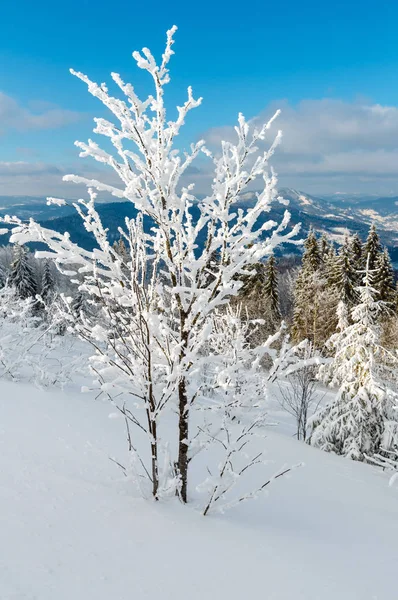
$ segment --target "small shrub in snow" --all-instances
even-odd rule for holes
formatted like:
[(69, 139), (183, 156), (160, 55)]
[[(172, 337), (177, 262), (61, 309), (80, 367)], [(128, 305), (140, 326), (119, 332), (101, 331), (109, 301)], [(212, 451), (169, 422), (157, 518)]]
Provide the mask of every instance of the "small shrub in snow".
[(58, 326), (57, 321), (49, 322), (42, 319), (37, 313), (38, 300), (31, 298), (21, 299), (15, 289), (7, 286), (0, 290), (0, 378), (29, 381), (39, 386), (57, 385), (62, 387), (71, 381), (73, 375), (82, 370), (88, 358), (80, 353), (76, 355), (75, 340), (61, 338), (54, 333)]

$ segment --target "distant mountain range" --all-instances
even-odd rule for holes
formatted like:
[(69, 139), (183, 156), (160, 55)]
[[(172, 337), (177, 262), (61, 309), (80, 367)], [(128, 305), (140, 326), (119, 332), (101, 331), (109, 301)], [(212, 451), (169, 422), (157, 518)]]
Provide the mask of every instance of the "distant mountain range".
[[(362, 239), (366, 238), (370, 224), (373, 222), (377, 225), (382, 242), (388, 246), (394, 263), (398, 263), (398, 197), (361, 196), (353, 194), (335, 194), (321, 198), (307, 193), (284, 187), (279, 193), (290, 202), (288, 208), (292, 216), (292, 224), (302, 223), (302, 235), (305, 236), (310, 226), (321, 233), (325, 233), (338, 244), (342, 243), (346, 232), (358, 233)], [(73, 241), (88, 249), (93, 247), (92, 237), (84, 228), (79, 216), (71, 205), (61, 206), (47, 205), (44, 198), (26, 196), (14, 197), (0, 196), (0, 215), (11, 214), (23, 219), (32, 217), (43, 225), (61, 232), (69, 231)], [(136, 210), (131, 202), (112, 202), (98, 203), (98, 209), (105, 227), (109, 228), (110, 238), (118, 239), (118, 227), (123, 226), (124, 218), (135, 216)], [(264, 219), (280, 217), (286, 208), (276, 202), (271, 212), (264, 215)], [(247, 193), (242, 198), (242, 207), (250, 205), (254, 199), (254, 193)], [(298, 252), (294, 246), (285, 247), (284, 252)]]

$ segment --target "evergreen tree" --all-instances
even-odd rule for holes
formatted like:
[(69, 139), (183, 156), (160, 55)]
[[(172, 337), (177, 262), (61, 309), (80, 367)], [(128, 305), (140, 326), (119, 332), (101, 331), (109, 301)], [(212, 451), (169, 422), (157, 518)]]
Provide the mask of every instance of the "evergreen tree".
[(303, 254), (302, 265), (296, 282), (294, 294), (294, 304), (292, 332), (294, 340), (298, 342), (307, 339), (312, 343), (314, 348), (319, 349), (323, 348), (324, 343), (334, 330), (336, 318), (335, 313), (336, 300), (334, 287), (328, 286), (328, 271), (327, 266), (333, 261), (334, 249), (330, 245), (325, 263), (322, 259), (315, 233), (311, 229), (304, 243), (305, 250)]
[[(266, 278), (266, 268), (264, 264), (259, 262), (249, 266), (247, 269), (248, 273), (240, 274), (239, 278), (243, 283), (238, 296), (249, 298), (263, 295)], [(211, 260), (209, 267), (210, 272), (212, 269), (212, 264), (213, 260)], [(217, 260), (217, 258), (212, 255), (211, 259)], [(219, 260), (218, 262), (215, 264), (219, 264)]]
[(347, 236), (343, 245), (341, 246), (338, 257), (338, 262), (339, 276), (337, 282), (337, 289), (339, 300), (345, 304), (349, 311), (357, 302), (358, 298), (356, 289), (357, 273), (354, 267), (351, 252), (350, 242)]
[(377, 266), (377, 261), (379, 256), (382, 252), (382, 248), (376, 228), (376, 227), (373, 223), (370, 228), (368, 236), (364, 246), (362, 254), (368, 262), (369, 268), (372, 272)]
[(330, 344), (336, 353), (332, 364), (324, 368), (324, 380), (340, 388), (336, 398), (316, 415), (310, 440), (311, 444), (324, 450), (362, 461), (376, 454), (388, 451), (396, 445), (398, 426), (398, 415), (395, 409), (398, 398), (394, 382), (398, 361), (396, 357), (380, 345), (381, 330), (379, 321), (383, 306), (382, 302), (375, 299), (377, 293), (372, 284), (372, 273), (369, 268), (369, 257), (363, 284), (359, 290), (360, 302), (352, 311), (353, 324), (348, 326), (345, 304), (339, 303), (339, 332), (331, 337)]
[(398, 280), (395, 285), (395, 305), (394, 309), (398, 314)]
[[(280, 323), (281, 317), (279, 307), (277, 274), (273, 255), (270, 259), (272, 264), (256, 263), (246, 268), (247, 273), (240, 274), (239, 278), (243, 283), (238, 296), (230, 301), (232, 306), (240, 305), (243, 309), (242, 314), (244, 320), (253, 320), (260, 319), (264, 322), (257, 325), (255, 334), (251, 333), (248, 341), (251, 345), (255, 344), (259, 345), (265, 342), (269, 335), (275, 333)], [(213, 270), (209, 269), (209, 278)]]
[(269, 304), (272, 316), (278, 321), (282, 320), (281, 319), (281, 315), (279, 303), (278, 284), (278, 277), (276, 268), (276, 264), (274, 255), (271, 255), (266, 265), (265, 269), (264, 294)]
[(11, 266), (10, 279), (10, 286), (14, 287), (18, 295), (22, 299), (35, 298), (38, 292), (38, 288), (34, 270), (28, 258), (28, 252), (26, 248), (18, 244), (14, 244), (14, 258)]
[(84, 313), (85, 307), (85, 297), (83, 293), (79, 288), (73, 298), (72, 302), (70, 306), (73, 314), (77, 319), (80, 319), (82, 314)]
[(45, 260), (43, 268), (41, 286), (41, 296), (46, 305), (48, 304), (54, 296), (55, 288), (55, 281), (51, 266), (50, 260)]
[(113, 248), (115, 251), (126, 265), (129, 259), (129, 253), (127, 249), (124, 241), (122, 237), (121, 236), (118, 240), (113, 243)]
[(355, 266), (356, 270), (363, 268), (363, 262), (362, 243), (359, 236), (356, 232), (351, 239), (350, 246), (350, 250), (352, 261)]
[(378, 293), (378, 299), (387, 303), (389, 309), (395, 309), (395, 305), (396, 295), (394, 279), (394, 273), (390, 257), (387, 248), (384, 248), (384, 251), (377, 257), (376, 268), (377, 270), (375, 275), (374, 286)]
[(3, 267), (0, 263), (0, 288), (2, 288), (5, 286), (6, 280), (6, 275)]
[(304, 242), (304, 250), (302, 262), (303, 269), (305, 269), (307, 273), (313, 273), (319, 270), (322, 264), (322, 260), (321, 253), (315, 233), (312, 228), (311, 228), (305, 241)]
[(325, 234), (322, 234), (322, 235), (319, 242), (319, 250), (321, 259), (324, 263), (326, 261), (328, 257), (330, 252), (333, 248), (333, 246), (330, 241)]
[(341, 267), (338, 254), (333, 246), (329, 252), (326, 258), (324, 266), (325, 275), (328, 287), (332, 288), (337, 290), (340, 283), (341, 275)]

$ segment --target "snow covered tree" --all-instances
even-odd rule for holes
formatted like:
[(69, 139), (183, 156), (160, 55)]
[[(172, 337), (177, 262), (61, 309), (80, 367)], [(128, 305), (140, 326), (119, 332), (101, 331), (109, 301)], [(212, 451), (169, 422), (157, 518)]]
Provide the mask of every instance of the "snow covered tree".
[(314, 352), (310, 343), (305, 343), (301, 350), (303, 361), (302, 367), (297, 369), (286, 377), (286, 381), (278, 381), (278, 387), (277, 400), (283, 409), (287, 412), (295, 419), (296, 427), (296, 436), (298, 440), (306, 441), (308, 428), (308, 420), (317, 409), (320, 403), (321, 398), (318, 393), (316, 376), (317, 370), (317, 366), (312, 364), (311, 360), (314, 356)]
[(363, 249), (361, 239), (357, 233), (352, 236), (350, 243), (350, 254), (353, 267), (356, 274), (356, 285), (361, 285), (361, 276), (360, 272), (364, 267), (363, 260)]
[(55, 291), (55, 280), (54, 275), (52, 271), (52, 265), (49, 260), (45, 260), (44, 262), (42, 275), (41, 286), (41, 296), (43, 300), (46, 305), (50, 302), (54, 295)]
[[(203, 388), (202, 401), (196, 409), (201, 417), (199, 433), (191, 449), (190, 458), (212, 445), (215, 450), (210, 456), (211, 462), (206, 464), (207, 478), (197, 489), (207, 494), (203, 515), (215, 511), (223, 512), (249, 499), (257, 498), (275, 480), (289, 472), (295, 467), (282, 467), (270, 476), (261, 475), (253, 488), (252, 471), (262, 474), (264, 466), (270, 462), (265, 459), (263, 448), (264, 429), (267, 419), (267, 402), (268, 386), (282, 376), (289, 376), (305, 369), (311, 369), (320, 363), (320, 359), (305, 352), (308, 346), (305, 342), (297, 346), (291, 346), (284, 324), (262, 344), (256, 347), (250, 340), (256, 337), (257, 322), (241, 319), (242, 306), (233, 307), (229, 304), (225, 311), (217, 311), (213, 314), (214, 324), (213, 333), (208, 342), (209, 347), (208, 362), (207, 389)], [(266, 356), (270, 359), (271, 365), (269, 371), (259, 370), (259, 359)]]
[(82, 313), (83, 313), (85, 306), (85, 298), (83, 293), (79, 288), (76, 293), (73, 297), (73, 299), (70, 304), (71, 310), (75, 317), (79, 319), (80, 319)]
[(265, 270), (264, 293), (266, 299), (269, 304), (272, 316), (275, 320), (280, 322), (281, 316), (279, 304), (278, 281), (278, 276), (277, 272), (275, 259), (274, 255), (271, 255), (266, 264)]
[[(53, 324), (48, 318), (46, 323), (37, 314), (35, 307), (36, 302), (34, 298), (21, 299), (17, 293), (16, 289), (7, 285), (0, 289), (0, 378), (9, 379), (13, 381), (28, 381), (40, 387), (47, 386), (57, 386), (64, 387), (76, 373), (86, 370), (88, 366), (88, 352), (81, 354), (82, 344), (77, 338), (65, 340), (53, 335)], [(76, 348), (75, 342), (79, 343), (80, 347)]]
[(369, 268), (372, 272), (377, 266), (378, 256), (383, 252), (376, 226), (373, 223), (370, 228), (368, 236), (363, 249), (363, 255), (365, 258), (365, 260), (369, 259)]
[(127, 264), (129, 260), (129, 253), (123, 238), (120, 238), (120, 239), (114, 242), (113, 247), (116, 253), (121, 259), (127, 269)]
[(331, 337), (330, 344), (335, 353), (333, 361), (330, 365), (322, 367), (324, 380), (339, 388), (336, 398), (314, 416), (310, 443), (324, 450), (362, 461), (383, 451), (388, 451), (397, 444), (398, 416), (395, 408), (398, 398), (395, 381), (398, 358), (380, 345), (381, 330), (378, 322), (383, 308), (383, 303), (376, 299), (377, 292), (371, 283), (375, 273), (369, 269), (370, 258), (369, 254), (363, 284), (358, 290), (360, 299), (359, 303), (352, 311), (353, 324), (347, 326), (346, 306), (342, 302), (339, 306), (339, 332)]
[(320, 269), (322, 262), (321, 252), (318, 243), (314, 230), (311, 228), (305, 241), (304, 242), (304, 248), (305, 248), (302, 261), (303, 267), (308, 273), (312, 272), (313, 273)]
[(390, 311), (395, 309), (396, 289), (395, 291), (394, 273), (389, 254), (387, 248), (384, 248), (383, 252), (378, 255), (376, 262), (376, 271), (374, 279), (374, 286), (378, 293), (377, 299), (385, 302)]
[(330, 241), (326, 235), (324, 234), (323, 233), (319, 241), (319, 250), (322, 261), (325, 261), (333, 247)]
[[(86, 228), (95, 238), (96, 248), (90, 252), (72, 243), (69, 236), (44, 228), (32, 221), (27, 224), (9, 217), (7, 221), (15, 224), (11, 240), (20, 244), (30, 240), (45, 243), (51, 251), (38, 254), (54, 260), (62, 272), (77, 281), (81, 276), (80, 289), (99, 305), (101, 313), (96, 323), (87, 316), (74, 324), (79, 335), (97, 349), (91, 361), (101, 391), (111, 397), (126, 420), (130, 450), (137, 483), (149, 482), (150, 492), (155, 499), (177, 492), (184, 503), (188, 500), (189, 449), (196, 434), (190, 416), (204, 384), (197, 378), (208, 338), (212, 335), (213, 312), (238, 294), (242, 284), (239, 277), (250, 266), (270, 255), (276, 246), (295, 237), (298, 227), (287, 232), (290, 216), (287, 210), (280, 224), (268, 220), (259, 226), (259, 217), (279, 200), (276, 177), (268, 168), (268, 162), (280, 140), (280, 134), (266, 150), (263, 142), (274, 117), (262, 127), (251, 130), (241, 114), (238, 119), (236, 143), (222, 142), (221, 155), (213, 157), (200, 140), (182, 155), (173, 145), (189, 112), (200, 104), (188, 87), (188, 100), (178, 108), (175, 121), (166, 118), (164, 89), (169, 80), (168, 64), (173, 52), (175, 26), (167, 33), (166, 48), (159, 65), (147, 48), (133, 54), (138, 66), (150, 74), (154, 87), (154, 95), (141, 102), (132, 86), (113, 73), (113, 81), (127, 97), (127, 102), (111, 96), (105, 84), (97, 85), (84, 74), (72, 71), (111, 112), (117, 121), (117, 125), (103, 118), (96, 119), (95, 133), (105, 136), (114, 145), (114, 156), (91, 140), (77, 143), (83, 157), (88, 156), (114, 169), (121, 181), (120, 187), (74, 175), (65, 176), (65, 180), (88, 185), (89, 200), (75, 204)], [(119, 255), (112, 246), (95, 206), (95, 189), (132, 202), (138, 211), (137, 218), (126, 218), (124, 227), (119, 230), (129, 253), (128, 274)], [(187, 183), (189, 168), (200, 153), (213, 160), (214, 170), (213, 182), (205, 197), (195, 196), (193, 185)], [(171, 406), (178, 414), (176, 435), (167, 446), (158, 436), (159, 420)], [(262, 185), (253, 205), (241, 209), (242, 195), (249, 185)], [(130, 426), (147, 441), (149, 455), (141, 456), (131, 436)], [(220, 255), (209, 279), (208, 267), (214, 252)], [(176, 449), (177, 457), (169, 455)]]
[(4, 287), (7, 279), (5, 270), (2, 264), (0, 262), (0, 288)]
[[(251, 298), (261, 296), (264, 291), (266, 276), (266, 272), (265, 263), (259, 262), (254, 265), (251, 265), (249, 269), (238, 278), (242, 281), (242, 286), (239, 293), (239, 298)], [(209, 265), (210, 269), (211, 265)]]
[(339, 276), (336, 282), (337, 291), (339, 300), (343, 302), (349, 309), (355, 305), (358, 299), (356, 289), (357, 273), (354, 266), (351, 251), (350, 243), (348, 237), (346, 237), (344, 243), (341, 247), (339, 252), (338, 259)]
[(38, 292), (38, 288), (34, 270), (29, 262), (28, 251), (24, 246), (17, 243), (14, 247), (14, 255), (9, 280), (10, 286), (14, 288), (21, 299), (35, 298)]
[(269, 335), (276, 332), (280, 325), (281, 319), (281, 315), (279, 305), (278, 282), (278, 278), (274, 256), (272, 254), (267, 263), (261, 262), (255, 264), (248, 269), (248, 272), (239, 277), (244, 282), (238, 295), (232, 302), (233, 305), (242, 304), (244, 308), (245, 317), (251, 320), (256, 319), (261, 319), (264, 323), (257, 328), (256, 343), (263, 342), (267, 339)]
[(335, 308), (336, 304), (334, 287), (329, 285), (328, 278), (329, 271), (327, 267), (334, 258), (334, 250), (330, 249), (326, 261), (321, 259), (318, 243), (314, 233), (311, 229), (304, 244), (305, 248), (302, 260), (302, 266), (296, 281), (294, 296), (294, 308), (292, 332), (293, 338), (296, 343), (306, 339), (310, 341), (315, 349), (322, 349), (326, 340), (334, 330), (335, 324)]

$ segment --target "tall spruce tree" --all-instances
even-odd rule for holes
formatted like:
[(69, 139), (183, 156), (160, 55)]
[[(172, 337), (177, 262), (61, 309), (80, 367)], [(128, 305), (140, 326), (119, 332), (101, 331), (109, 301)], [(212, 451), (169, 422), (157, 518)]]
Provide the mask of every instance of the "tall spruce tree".
[[(249, 266), (251, 268), (246, 269), (247, 273), (241, 274), (240, 273), (239, 278), (243, 283), (239, 295), (242, 299), (243, 297), (250, 298), (263, 294), (266, 277), (266, 268), (264, 263), (259, 262)], [(210, 272), (209, 275), (211, 275), (212, 263), (211, 259), (209, 267)], [(216, 257), (214, 257), (215, 261)]]
[(85, 311), (86, 305), (84, 293), (79, 289), (78, 289), (75, 294), (72, 301), (70, 306), (72, 313), (75, 318), (80, 320)]
[(326, 261), (333, 246), (330, 241), (325, 234), (322, 234), (322, 235), (319, 241), (319, 250), (321, 259), (324, 263)]
[(374, 281), (374, 286), (378, 293), (378, 299), (387, 303), (390, 310), (395, 308), (396, 292), (395, 290), (394, 273), (389, 253), (386, 247), (378, 257), (376, 263), (376, 271)]
[[(258, 325), (255, 334), (250, 334), (249, 344), (261, 344), (272, 334), (276, 331), (280, 323), (281, 318), (279, 310), (279, 306), (277, 284), (277, 275), (272, 256), (271, 265), (265, 264), (261, 262), (251, 265), (244, 273), (239, 275), (239, 278), (243, 283), (238, 296), (231, 299), (232, 305), (242, 305), (244, 318), (252, 319), (261, 319), (263, 323)], [(211, 266), (209, 269), (209, 277), (213, 276)]]
[(310, 440), (311, 444), (324, 450), (362, 461), (379, 453), (391, 450), (397, 444), (398, 416), (395, 407), (398, 401), (395, 382), (398, 363), (396, 355), (383, 348), (380, 342), (381, 330), (379, 322), (382, 313), (383, 303), (376, 299), (377, 293), (373, 286), (373, 272), (369, 268), (369, 256), (363, 283), (359, 290), (360, 302), (352, 311), (353, 324), (348, 326), (344, 314), (344, 303), (339, 303), (339, 325), (340, 331), (332, 336), (329, 342), (335, 353), (333, 363), (324, 367), (324, 380), (334, 386), (339, 386), (339, 392), (333, 400), (316, 415)]
[(300, 272), (297, 278), (294, 293), (294, 304), (292, 332), (294, 340), (297, 342), (307, 339), (312, 343), (315, 348), (322, 346), (324, 340), (320, 330), (320, 320), (322, 311), (325, 305), (324, 299), (325, 285), (326, 283), (323, 268), (323, 263), (317, 239), (314, 232), (311, 228), (304, 243), (304, 250)]
[(351, 238), (350, 245), (350, 250), (353, 263), (359, 268), (363, 268), (363, 246), (359, 236), (356, 232)]
[(368, 262), (369, 268), (372, 271), (377, 268), (377, 262), (379, 256), (383, 251), (377, 231), (376, 227), (373, 223), (370, 228), (368, 236), (363, 249), (363, 255)]
[(5, 286), (6, 280), (6, 276), (5, 271), (2, 265), (0, 263), (0, 288), (2, 288)]
[(268, 301), (272, 317), (277, 321), (280, 321), (281, 315), (279, 303), (278, 282), (278, 276), (276, 267), (276, 263), (274, 255), (271, 255), (267, 262), (265, 269), (265, 279), (263, 288), (265, 297)]
[(123, 262), (127, 263), (129, 259), (129, 254), (124, 241), (122, 237), (120, 237), (118, 241), (117, 239), (113, 244), (113, 248), (118, 255), (123, 261)]
[(303, 268), (309, 273), (314, 273), (319, 270), (322, 264), (322, 260), (321, 251), (314, 230), (310, 228), (308, 235), (304, 243), (304, 252), (302, 260), (302, 264)]
[(18, 295), (22, 299), (35, 298), (38, 292), (38, 286), (34, 270), (29, 260), (27, 247), (16, 244), (15, 243), (13, 261), (11, 267), (10, 277), (9, 281), (11, 286), (14, 287)]
[(338, 260), (339, 276), (337, 282), (337, 289), (339, 300), (345, 304), (349, 310), (358, 302), (358, 296), (356, 288), (357, 278), (357, 272), (354, 266), (351, 251), (351, 243), (347, 235), (344, 242), (339, 251)]
[(337, 290), (340, 282), (341, 274), (340, 262), (339, 257), (334, 247), (332, 247), (329, 252), (324, 264), (325, 275), (328, 287), (332, 288)]
[(53, 297), (55, 292), (55, 280), (52, 269), (52, 266), (49, 260), (45, 260), (43, 267), (42, 277), (41, 284), (41, 296), (46, 305), (49, 303)]

